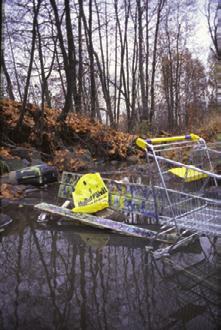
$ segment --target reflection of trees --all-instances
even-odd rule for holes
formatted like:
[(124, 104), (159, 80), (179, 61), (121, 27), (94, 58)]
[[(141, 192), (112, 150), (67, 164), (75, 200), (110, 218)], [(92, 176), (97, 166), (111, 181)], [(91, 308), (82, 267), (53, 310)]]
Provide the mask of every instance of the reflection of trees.
[[(34, 242), (39, 256), (39, 260), (41, 263), (42, 268), (44, 272), (46, 282), (48, 286), (50, 298), (53, 308), (53, 312), (52, 310), (53, 315), (53, 319), (56, 326), (57, 321), (61, 321), (62, 319), (62, 313), (61, 313), (59, 308), (56, 303), (56, 272), (55, 251), (51, 250), (53, 251), (51, 255), (52, 263), (52, 272), (51, 276), (46, 262), (44, 258), (44, 255), (41, 249), (38, 238), (35, 231), (31, 227), (31, 233), (33, 236)], [(54, 246), (54, 237), (52, 234), (52, 246), (56, 249), (56, 246)], [(54, 269), (54, 273), (53, 275), (53, 271)], [(54, 279), (53, 277), (54, 274)]]
[[(87, 245), (75, 231), (36, 230), (31, 226), (16, 235), (4, 237), (0, 245), (2, 253), (0, 275), (0, 305), (2, 322), (7, 329), (10, 320), (12, 327), (23, 328), (28, 324), (32, 324), (32, 329), (37, 329), (38, 325), (32, 322), (38, 318), (39, 327), (47, 325), (47, 329), (159, 329), (174, 325), (184, 327), (186, 321), (191, 322), (191, 318), (201, 314), (202, 319), (207, 319), (210, 325), (214, 327), (217, 321), (217, 285), (213, 284), (216, 269), (210, 254), (214, 254), (215, 246), (206, 253), (200, 250), (195, 252), (180, 252), (170, 258), (157, 260), (152, 258), (150, 254), (145, 252), (144, 245), (140, 240), (111, 235), (108, 244), (102, 247), (98, 244), (99, 248)], [(193, 316), (190, 312), (184, 319), (183, 314), (190, 306), (194, 309)], [(184, 262), (192, 264), (188, 268), (183, 266)], [(197, 310), (196, 305), (201, 306)]]
[(19, 316), (18, 312), (19, 304), (19, 286), (21, 282), (21, 262), (22, 256), (23, 238), (23, 232), (20, 232), (18, 238), (17, 261), (15, 276), (16, 276), (15, 296), (15, 328), (18, 329), (19, 327)]

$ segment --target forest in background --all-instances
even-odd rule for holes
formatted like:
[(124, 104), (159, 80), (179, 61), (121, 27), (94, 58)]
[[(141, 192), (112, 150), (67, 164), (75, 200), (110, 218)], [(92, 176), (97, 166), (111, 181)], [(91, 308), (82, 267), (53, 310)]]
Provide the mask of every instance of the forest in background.
[(108, 1), (90, 0), (37, 0), (27, 1), (5, 0), (3, 7), (3, 51), (1, 55), (2, 69), (2, 89), (1, 94), (21, 103), (19, 115), (16, 126), (18, 130), (22, 127), (28, 102), (38, 106), (37, 116), (40, 136), (44, 131), (45, 107), (62, 109), (57, 121), (65, 122), (69, 112), (73, 112), (106, 124), (116, 129), (124, 130), (131, 133), (166, 130), (184, 130), (195, 123), (197, 127), (203, 118), (216, 107), (216, 83), (214, 71), (216, 59), (216, 42), (217, 6), (216, 2), (206, 1), (204, 9), (211, 38), (211, 49), (206, 66), (191, 49), (196, 31), (200, 2), (188, 0), (176, 1), (160, 0), (112, 0)]

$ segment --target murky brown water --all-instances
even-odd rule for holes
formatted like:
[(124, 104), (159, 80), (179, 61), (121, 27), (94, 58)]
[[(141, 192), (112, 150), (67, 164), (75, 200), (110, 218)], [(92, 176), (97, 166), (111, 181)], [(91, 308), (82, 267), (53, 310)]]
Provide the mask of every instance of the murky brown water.
[(219, 304), (220, 304), (219, 280), (221, 261), (221, 242), (202, 238), (192, 246), (176, 253), (172, 256), (155, 260), (145, 247), (150, 244), (144, 240), (125, 237), (107, 232), (65, 224), (45, 226), (36, 222), (39, 212), (34, 210), (32, 204), (42, 201), (55, 201), (57, 187), (54, 185), (43, 191), (31, 195), (24, 203), (29, 205), (11, 205), (3, 208), (2, 212), (11, 216), (14, 221), (4, 233), (0, 233), (0, 330), (21, 329), (39, 329), (103, 329), (135, 330), (148, 329), (218, 329), (220, 318)]

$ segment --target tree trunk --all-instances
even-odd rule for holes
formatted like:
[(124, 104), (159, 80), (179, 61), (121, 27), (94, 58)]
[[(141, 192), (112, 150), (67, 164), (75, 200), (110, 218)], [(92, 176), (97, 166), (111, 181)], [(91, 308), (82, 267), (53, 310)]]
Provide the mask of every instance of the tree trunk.
[(150, 125), (152, 124), (152, 120), (155, 112), (155, 76), (156, 72), (157, 56), (157, 48), (159, 31), (161, 18), (161, 13), (165, 3), (165, 0), (158, 0), (157, 15), (157, 17), (155, 29), (154, 40), (153, 52), (152, 67), (151, 81), (150, 90), (150, 95), (151, 99), (150, 104), (150, 110), (149, 119)]
[(7, 90), (9, 97), (11, 100), (15, 100), (14, 93), (13, 95), (13, 90), (11, 80), (8, 72), (7, 69), (5, 62), (3, 52), (1, 55), (1, 61), (4, 75), (5, 75), (7, 86)]
[(66, 26), (67, 35), (68, 51), (69, 72), (68, 76), (69, 80), (68, 85), (70, 86), (71, 92), (73, 95), (75, 109), (78, 113), (81, 109), (80, 110), (79, 98), (77, 89), (77, 85), (76, 62), (76, 51), (75, 47), (73, 34), (71, 21), (70, 8), (69, 0), (65, 0)]
[(21, 111), (19, 118), (19, 119), (16, 126), (16, 130), (20, 130), (21, 127), (23, 122), (24, 116), (26, 111), (26, 107), (30, 82), (32, 69), (34, 57), (35, 48), (36, 36), (36, 29), (37, 19), (41, 3), (41, 0), (38, 0), (37, 5), (37, 7), (36, 8), (35, 0), (33, 0), (33, 5), (34, 15), (32, 27), (32, 39), (30, 57), (28, 69), (26, 82), (25, 86), (23, 99)]
[(137, 0), (138, 20), (138, 42), (139, 48), (138, 46), (139, 52), (138, 62), (139, 64), (139, 79), (140, 83), (141, 101), (141, 111), (142, 115), (141, 119), (144, 120), (148, 120), (148, 108), (146, 92), (144, 77), (144, 57), (143, 55), (144, 51), (143, 47), (144, 43), (143, 36), (143, 23), (142, 25), (143, 19), (143, 10), (141, 7), (141, 0)]
[(94, 63), (93, 47), (92, 30), (92, 0), (89, 0), (89, 14), (88, 33), (88, 50), (90, 66), (90, 72), (91, 92), (91, 118), (94, 119), (96, 114), (96, 88), (94, 70), (95, 70)]
[(65, 0), (66, 23), (66, 29), (68, 40), (68, 47), (72, 49), (71, 53), (69, 49), (69, 53), (67, 54), (64, 43), (63, 34), (61, 28), (61, 22), (59, 18), (58, 10), (57, 5), (55, 0), (50, 0), (50, 2), (54, 12), (56, 28), (57, 28), (59, 42), (63, 58), (64, 63), (64, 67), (66, 78), (66, 83), (67, 87), (66, 91), (65, 100), (64, 106), (61, 114), (58, 118), (58, 120), (65, 121), (66, 118), (68, 113), (72, 108), (73, 107), (72, 98), (74, 86), (73, 80), (76, 80), (76, 75), (74, 71), (74, 61), (72, 57), (73, 56), (74, 57), (75, 56), (73, 52), (72, 45), (73, 40), (71, 40), (73, 36), (72, 35), (72, 29), (70, 19), (70, 15), (69, 0)]
[(108, 21), (106, 7), (105, 8), (106, 30), (105, 28), (106, 48), (106, 59), (105, 59), (102, 40), (101, 31), (101, 25), (98, 7), (96, 0), (95, 0), (96, 12), (97, 13), (98, 25), (99, 40), (101, 55), (101, 64), (100, 62), (98, 54), (97, 54), (94, 49), (93, 52), (95, 56), (98, 68), (102, 89), (105, 101), (107, 110), (107, 115), (109, 118), (111, 127), (115, 127), (116, 125), (112, 109), (110, 93), (109, 84), (110, 79), (109, 70), (109, 53), (107, 44), (108, 44), (107, 22)]
[(83, 67), (82, 48), (82, 19), (81, 12), (79, 9), (78, 22), (78, 59), (79, 63), (78, 68), (78, 101), (76, 104), (76, 112), (82, 112), (82, 107), (83, 81)]
[[(119, 33), (120, 39), (121, 54), (120, 59), (120, 81), (118, 89), (119, 90), (118, 99), (118, 110), (119, 112), (121, 94), (124, 96), (126, 108), (127, 118), (127, 125), (129, 124), (131, 112), (130, 97), (130, 90), (128, 87), (128, 82), (126, 78), (125, 67), (124, 69), (124, 64), (125, 58), (128, 65), (127, 54), (127, 40), (128, 24), (130, 8), (130, 0), (128, 4), (125, 4), (125, 15), (124, 26), (125, 30), (124, 33), (124, 37), (122, 34), (122, 30), (119, 18), (118, 7), (118, 1), (116, 0), (115, 1), (114, 5), (115, 9), (115, 14)], [(126, 71), (128, 72), (128, 67), (126, 67)]]
[(6, 28), (8, 35), (10, 48), (12, 56), (12, 60), (13, 64), (14, 72), (16, 80), (18, 92), (20, 100), (21, 102), (22, 100), (22, 95), (19, 81), (18, 76), (16, 65), (16, 64), (13, 48), (11, 40), (11, 37), (9, 33), (7, 21), (6, 23)]

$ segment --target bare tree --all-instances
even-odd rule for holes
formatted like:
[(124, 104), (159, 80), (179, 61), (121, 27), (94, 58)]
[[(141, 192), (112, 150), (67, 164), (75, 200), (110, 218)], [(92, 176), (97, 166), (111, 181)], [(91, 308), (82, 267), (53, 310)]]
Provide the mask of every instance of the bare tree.
[[(9, 52), (4, 54), (5, 74), (8, 91), (12, 97), (18, 97), (24, 102), (18, 126), (22, 124), (25, 111), (25, 106), (28, 101), (41, 105), (41, 113), (43, 117), (45, 104), (63, 108), (59, 119), (64, 122), (69, 111), (79, 112), (101, 121), (105, 119), (107, 124), (116, 128), (123, 117), (127, 130), (131, 131), (142, 126), (146, 130), (156, 123), (162, 112), (167, 112), (167, 120), (171, 128), (181, 124), (184, 113), (185, 103), (188, 108), (190, 101), (184, 103), (184, 67), (185, 41), (187, 37), (181, 17), (186, 15), (186, 25), (191, 24), (191, 17), (190, 4), (195, 2), (188, 0), (177, 1), (155, 0), (115, 0), (109, 1), (87, 0), (65, 1), (45, 0), (32, 0), (33, 6), (29, 4), (24, 0), (15, 3), (20, 19), (16, 17), (15, 10), (7, 13), (5, 28), (6, 41)], [(212, 5), (210, 11), (210, 23), (213, 30)], [(30, 16), (32, 24), (32, 34), (30, 34)], [(102, 114), (103, 109), (106, 118)]]
[(7, 38), (8, 38), (11, 54), (12, 55), (13, 69), (17, 85), (18, 94), (19, 94), (20, 101), (22, 101), (22, 96), (20, 84), (17, 70), (15, 58), (14, 53), (13, 47), (10, 34), (9, 32), (7, 20), (5, 20), (6, 34)]
[[(3, 51), (2, 47), (3, 43), (3, 29), (2, 31), (3, 24), (0, 24), (1, 25), (0, 28), (0, 57), (2, 62), (3, 56)], [(0, 68), (0, 99), (3, 95), (3, 88), (2, 71), (2, 65)], [(2, 1), (0, 4), (0, 14), (1, 20), (2, 22), (3, 14)]]
[[(144, 56), (144, 42), (143, 29), (144, 31), (143, 23), (144, 19), (145, 7), (141, 5), (141, 0), (137, 0), (138, 20), (138, 33), (139, 55), (139, 79), (140, 83), (141, 103), (141, 112), (142, 112), (141, 116), (142, 120), (148, 120), (148, 91), (146, 87), (148, 84), (147, 70), (146, 73), (146, 78), (145, 75), (145, 70), (144, 63), (147, 67), (146, 69), (148, 70), (148, 52), (146, 55), (146, 63), (145, 63)], [(146, 29), (146, 41), (148, 47), (149, 38), (148, 33), (148, 12), (147, 12), (146, 19), (145, 23), (147, 24)], [(146, 6), (147, 10), (148, 10), (148, 3), (147, 1)], [(145, 83), (146, 80), (146, 85)]]
[(36, 32), (37, 18), (38, 16), (41, 3), (41, 0), (37, 0), (37, 3), (33, 0), (33, 14), (34, 14), (32, 26), (32, 40), (31, 44), (30, 57), (26, 81), (25, 86), (23, 99), (22, 106), (19, 118), (16, 126), (16, 130), (19, 130), (21, 127), (26, 110), (26, 106), (30, 84), (31, 75), (34, 57), (35, 48), (36, 36)]
[[(66, 78), (66, 84), (67, 88), (66, 90), (65, 101), (63, 109), (59, 119), (63, 121), (65, 120), (68, 113), (73, 107), (72, 97), (74, 96), (76, 103), (78, 103), (77, 89), (76, 84), (76, 54), (73, 36), (71, 20), (70, 13), (70, 7), (69, 0), (65, 0), (64, 5), (65, 3), (66, 30), (67, 36), (68, 52), (66, 51), (64, 39), (61, 26), (61, 20), (59, 17), (59, 13), (57, 5), (55, 0), (50, 0), (51, 6), (52, 6), (55, 18), (55, 22), (58, 34), (59, 43), (63, 58), (64, 63), (64, 67)], [(79, 109), (78, 104), (76, 109)]]
[(208, 1), (207, 4), (207, 10), (206, 15), (205, 13), (207, 19), (210, 36), (214, 47), (214, 49), (212, 49), (216, 56), (218, 56), (219, 51), (218, 50), (217, 35), (218, 23), (217, 25), (218, 17), (218, 3), (214, 3), (210, 1)]
[(116, 123), (114, 119), (111, 102), (110, 89), (109, 82), (110, 84), (109, 63), (109, 59), (108, 38), (108, 32), (107, 30), (108, 22), (107, 7), (105, 3), (105, 7), (105, 43), (106, 51), (104, 51), (103, 43), (103, 39), (101, 33), (101, 24), (99, 11), (97, 1), (95, 0), (95, 4), (97, 17), (98, 28), (99, 42), (101, 56), (101, 60), (96, 52), (93, 48), (93, 52), (95, 56), (99, 74), (102, 89), (106, 106), (107, 112), (106, 110), (107, 115), (109, 118), (111, 126), (115, 126)]
[(83, 91), (83, 48), (83, 42), (82, 38), (83, 34), (82, 29), (82, 20), (83, 20), (82, 16), (82, 12), (83, 11), (79, 10), (78, 17), (78, 79), (78, 93), (77, 95), (78, 99), (76, 103), (76, 111), (79, 112), (83, 112), (84, 109), (82, 109), (83, 103), (82, 105)]
[(92, 119), (94, 119), (96, 115), (96, 99), (97, 95), (96, 94), (95, 73), (94, 54), (93, 45), (92, 32), (93, 34), (92, 27), (92, 0), (89, 1), (89, 15), (88, 24), (86, 18), (84, 11), (83, 2), (84, 1), (80, 0), (79, 1), (79, 6), (80, 16), (82, 17), (84, 26), (86, 40), (89, 59), (90, 80), (90, 95), (91, 107), (90, 114)]
[(1, 57), (1, 63), (4, 75), (5, 75), (7, 86), (7, 90), (9, 97), (11, 100), (15, 100), (14, 94), (13, 91), (12, 83), (6, 66), (4, 56), (2, 52)]
[(153, 117), (155, 110), (155, 79), (157, 60), (157, 49), (159, 32), (160, 24), (162, 16), (162, 11), (166, 2), (166, 0), (158, 0), (157, 9), (157, 15), (155, 28), (154, 37), (153, 51), (152, 62), (152, 69), (150, 85), (150, 108), (149, 119), (151, 125)]
[(54, 47), (51, 62), (46, 73), (44, 61), (42, 39), (38, 22), (38, 20), (36, 26), (38, 41), (38, 49), (40, 66), (41, 78), (41, 111), (38, 124), (39, 129), (40, 133), (40, 144), (42, 143), (42, 139), (44, 124), (44, 120), (45, 100), (48, 107), (51, 108), (51, 98), (48, 84), (48, 80), (52, 72), (53, 67), (54, 65), (56, 53), (55, 48), (56, 50), (57, 41), (58, 37), (52, 39), (54, 39)]

